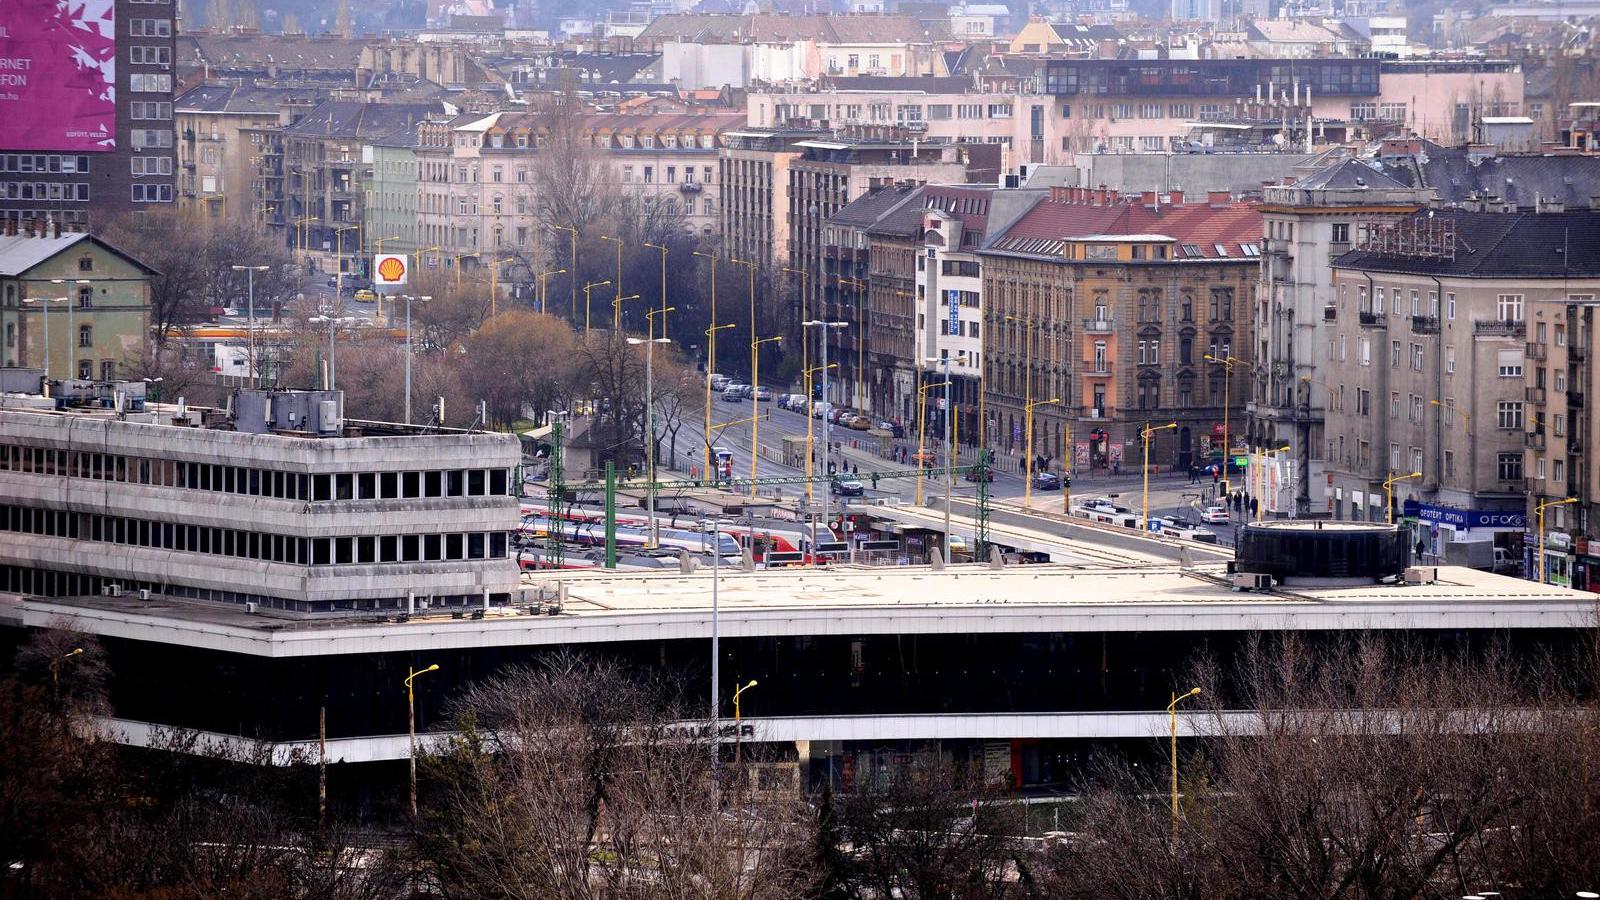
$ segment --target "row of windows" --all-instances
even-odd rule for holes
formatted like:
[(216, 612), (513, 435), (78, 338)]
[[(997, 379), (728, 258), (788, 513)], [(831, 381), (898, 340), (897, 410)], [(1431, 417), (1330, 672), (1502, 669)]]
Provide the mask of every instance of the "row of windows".
[(324, 501), (507, 495), (512, 490), (509, 470), (502, 468), (310, 474), (94, 452), (59, 450), (0, 443), (0, 471), (14, 471), (297, 500)]
[[(171, 74), (148, 74), (134, 73), (129, 76), (130, 85), (129, 90), (133, 92), (148, 92), (171, 93), (173, 85)], [(154, 118), (166, 118), (170, 116), (160, 116)], [(146, 48), (150, 49), (167, 49), (165, 48)]]
[(129, 35), (136, 37), (172, 37), (172, 19), (148, 19), (136, 18), (129, 21)]
[[(172, 118), (172, 103), (165, 101), (135, 101), (129, 103), (130, 118), (134, 120), (167, 120)], [(137, 77), (156, 77), (154, 76), (133, 76)]]
[(136, 184), (131, 186), (131, 201), (136, 202), (173, 202), (173, 186), (169, 184)]
[(0, 172), (79, 173), (88, 173), (90, 169), (90, 157), (86, 155), (0, 154)]
[(134, 45), (129, 48), (130, 63), (138, 65), (169, 65), (171, 61), (171, 48), (163, 46), (158, 47)]
[(173, 158), (168, 156), (135, 156), (130, 159), (130, 173), (135, 176), (168, 175), (173, 174)]
[(0, 183), (0, 199), (21, 200), (47, 200), (85, 202), (89, 200), (89, 184), (74, 182), (11, 182)]
[(460, 532), (311, 539), (277, 534), (15, 505), (0, 505), (0, 531), (250, 559), (296, 565), (340, 565), (475, 560), (508, 558), (509, 533), (505, 532)]

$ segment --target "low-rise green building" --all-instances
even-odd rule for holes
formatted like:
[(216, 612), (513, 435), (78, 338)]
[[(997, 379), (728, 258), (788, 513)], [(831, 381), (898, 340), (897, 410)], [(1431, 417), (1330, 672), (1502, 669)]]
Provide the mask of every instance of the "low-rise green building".
[(22, 233), (0, 235), (0, 358), (7, 366), (43, 367), (49, 377), (111, 380), (122, 376), (121, 366), (144, 352), (149, 343), (150, 279), (156, 271), (90, 233)]

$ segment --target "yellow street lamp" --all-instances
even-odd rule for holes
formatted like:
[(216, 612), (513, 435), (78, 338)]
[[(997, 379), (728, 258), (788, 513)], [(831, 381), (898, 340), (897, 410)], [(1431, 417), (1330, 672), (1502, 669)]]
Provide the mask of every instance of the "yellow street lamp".
[(1149, 512), (1148, 493), (1149, 471), (1149, 450), (1151, 437), (1155, 432), (1163, 430), (1174, 429), (1178, 427), (1175, 421), (1164, 425), (1154, 426), (1149, 423), (1140, 431), (1143, 448), (1143, 500), (1142, 505), (1144, 515), (1140, 526), (1149, 531)]
[(85, 653), (84, 648), (74, 648), (69, 652), (51, 660), (50, 667), (53, 687), (58, 686), (59, 682), (59, 669), (61, 662), (74, 658)]
[(1031, 488), (1033, 480), (1032, 463), (1035, 457), (1033, 452), (1034, 448), (1033, 410), (1036, 406), (1057, 404), (1061, 403), (1061, 398), (1052, 398), (1047, 400), (1035, 401), (1029, 401), (1025, 405), (1026, 457), (1029, 462), (1027, 473), (1025, 480), (1024, 509), (1031, 509)]
[(623, 332), (620, 325), (620, 310), (622, 303), (632, 300), (642, 299), (638, 293), (632, 295), (616, 297), (612, 302), (614, 310), (613, 330), (619, 333)]
[(1538, 524), (1538, 580), (1541, 585), (1547, 583), (1547, 574), (1545, 558), (1545, 517), (1544, 510), (1549, 507), (1573, 504), (1579, 502), (1577, 497), (1568, 497), (1554, 501), (1550, 501), (1540, 504), (1536, 507), (1536, 516)]
[(616, 269), (614, 278), (615, 292), (617, 297), (621, 297), (622, 283), (622, 251), (624, 242), (621, 238), (606, 235), (602, 235), (598, 238), (603, 241), (612, 242), (616, 244)]
[(408, 708), (409, 760), (409, 794), (411, 814), (414, 821), (418, 816), (416, 762), (416, 741), (413, 680), (422, 674), (439, 670), (439, 664), (433, 664), (422, 670), (415, 670), (408, 666), (408, 675), (404, 682), (407, 692)]
[(1223, 405), (1224, 419), (1222, 472), (1219, 496), (1228, 493), (1228, 463), (1231, 450), (1231, 439), (1229, 427), (1229, 413), (1231, 405), (1231, 370), (1234, 365), (1240, 364), (1244, 361), (1231, 356), (1217, 357), (1207, 353), (1203, 358), (1209, 362), (1223, 366), (1225, 374), (1224, 379)]
[[(1024, 351), (1025, 409), (1031, 402), (1031, 391), (1033, 379), (1031, 364), (1031, 354), (1033, 339), (1033, 333), (1041, 323), (1031, 318), (1008, 314), (1004, 317), (1005, 321), (1021, 325), (1024, 330)], [(1031, 485), (1032, 471), (1032, 460), (1031, 452), (1024, 468), (1025, 476)], [(986, 438), (986, 423), (980, 422), (980, 426), (984, 429)], [(980, 420), (983, 414), (980, 409)]]
[(838, 367), (836, 363), (830, 363), (825, 366), (811, 367), (804, 370), (804, 382), (807, 400), (807, 428), (805, 470), (807, 474), (806, 489), (808, 505), (813, 496), (813, 476), (815, 467), (813, 439), (814, 429), (814, 419), (813, 412), (814, 402), (813, 375), (817, 372)]
[(576, 281), (579, 270), (577, 262), (577, 230), (573, 227), (563, 226), (546, 223), (546, 227), (556, 230), (568, 232), (570, 237), (569, 260), (569, 267), (571, 275), (569, 279), (570, 291), (570, 299), (569, 320), (575, 320), (576, 314)]
[[(782, 343), (782, 335), (768, 337), (751, 341), (752, 357), (752, 405), (759, 408), (759, 346), (765, 343)], [(760, 416), (756, 415), (752, 421), (752, 448), (750, 497), (754, 500), (756, 493), (757, 464), (758, 454), (758, 433)]]
[(457, 296), (461, 291), (461, 260), (468, 258), (475, 258), (480, 255), (477, 253), (466, 253), (450, 256), (451, 265), (455, 268), (455, 285)]
[[(711, 443), (712, 439), (711, 428), (712, 392), (711, 381), (715, 351), (716, 333), (722, 330), (735, 328), (734, 322), (719, 325), (713, 324), (705, 331), (708, 341), (705, 385), (706, 389), (703, 461), (704, 467), (702, 477), (711, 478)], [(715, 268), (713, 268), (713, 284), (715, 279)]]
[(604, 281), (586, 284), (584, 288), (585, 296), (585, 337), (587, 338), (590, 332), (591, 326), (591, 292), (593, 288), (607, 286), (612, 283), (608, 280)]
[[(668, 251), (667, 246), (644, 242), (642, 246), (659, 251), (660, 258), (660, 298), (661, 310), (664, 314), (667, 309), (666, 270)], [(663, 323), (662, 336), (666, 337), (666, 320), (663, 314)]]
[[(809, 273), (801, 269), (785, 266), (781, 268), (784, 273), (793, 274), (800, 276), (801, 286), (802, 313), (801, 322), (810, 321), (809, 308), (808, 279)], [(809, 370), (809, 337), (802, 327), (802, 371)]]
[(1201, 688), (1195, 687), (1185, 694), (1180, 696), (1174, 693), (1166, 709), (1170, 718), (1171, 739), (1170, 750), (1171, 784), (1171, 809), (1173, 834), (1176, 835), (1179, 812), (1179, 780), (1177, 745), (1177, 706), (1182, 701), (1201, 694)]
[(540, 295), (540, 312), (543, 313), (547, 312), (547, 279), (554, 275), (563, 274), (568, 271), (564, 268), (542, 273), (539, 275)]
[(357, 232), (358, 248), (360, 243), (360, 224), (353, 224), (335, 228), (337, 266), (336, 279), (336, 293), (335, 304), (342, 298), (342, 278), (345, 269), (345, 265), (342, 244), (342, 234), (347, 231), (353, 230)]
[(1269, 452), (1276, 454), (1282, 452), (1288, 452), (1293, 448), (1289, 445), (1285, 445), (1270, 450), (1264, 449), (1258, 450), (1257, 490), (1255, 496), (1258, 506), (1257, 522), (1264, 521), (1267, 510), (1265, 495), (1265, 454)]
[(1413, 472), (1388, 478), (1383, 483), (1383, 488), (1385, 492), (1386, 516), (1386, 523), (1393, 524), (1393, 519), (1392, 486), (1398, 482), (1421, 477), (1422, 473), (1418, 470)]
[(741, 758), (741, 741), (742, 735), (740, 697), (744, 691), (756, 687), (758, 683), (755, 679), (752, 679), (735, 690), (732, 700), (735, 714), (735, 743), (736, 755), (735, 762), (737, 767)]
[[(917, 468), (916, 495), (915, 502), (918, 507), (922, 507), (923, 501), (924, 457), (925, 449), (926, 400), (925, 395), (927, 391), (948, 386), (952, 383), (948, 379), (940, 382), (925, 384), (919, 387), (917, 400), (918, 412), (918, 449), (914, 463)], [(919, 366), (918, 373), (920, 379), (921, 371)], [(948, 554), (948, 545), (945, 550)]]

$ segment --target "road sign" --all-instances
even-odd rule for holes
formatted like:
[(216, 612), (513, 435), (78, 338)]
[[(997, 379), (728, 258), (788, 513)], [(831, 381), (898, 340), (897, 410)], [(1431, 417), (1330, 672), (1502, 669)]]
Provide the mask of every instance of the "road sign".
[(394, 286), (406, 284), (409, 268), (408, 259), (405, 255), (393, 254), (380, 254), (374, 256), (372, 269), (374, 284), (380, 286)]
[(849, 548), (847, 542), (839, 541), (837, 542), (818, 542), (815, 546), (815, 551), (819, 553), (829, 553), (846, 552)]
[(860, 542), (859, 549), (863, 551), (893, 551), (899, 549), (899, 541), (895, 540), (866, 540)]

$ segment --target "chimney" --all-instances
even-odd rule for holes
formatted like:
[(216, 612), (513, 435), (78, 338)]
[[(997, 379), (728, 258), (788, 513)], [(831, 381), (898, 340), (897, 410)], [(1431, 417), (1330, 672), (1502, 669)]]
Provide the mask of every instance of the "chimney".
[(1180, 190), (1173, 190), (1169, 192), (1169, 201), (1172, 206), (1181, 206), (1184, 200), (1184, 193)]
[(1159, 205), (1158, 198), (1158, 192), (1154, 191), (1143, 191), (1141, 194), (1141, 202), (1146, 208), (1153, 209)]
[(1065, 203), (1070, 201), (1070, 188), (1062, 186), (1051, 186), (1050, 198), (1052, 202)]
[(1221, 191), (1214, 191), (1207, 191), (1207, 201), (1210, 206), (1214, 208), (1230, 206), (1231, 200), (1231, 193), (1225, 190)]

